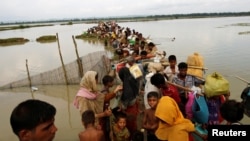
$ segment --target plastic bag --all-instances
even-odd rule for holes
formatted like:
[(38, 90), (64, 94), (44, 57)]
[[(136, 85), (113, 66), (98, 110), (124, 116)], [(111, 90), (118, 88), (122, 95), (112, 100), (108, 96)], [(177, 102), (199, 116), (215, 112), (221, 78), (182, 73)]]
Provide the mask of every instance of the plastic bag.
[(206, 79), (205, 80), (204, 90), (205, 94), (208, 98), (210, 97), (217, 96), (229, 93), (229, 82), (221, 75), (216, 72), (212, 73), (214, 74), (207, 75)]
[(195, 99), (193, 103), (192, 109), (193, 113), (193, 120), (198, 123), (207, 123), (208, 121), (209, 113), (207, 104), (205, 99), (204, 96), (201, 96), (195, 95)]
[(188, 95), (188, 100), (185, 106), (186, 117), (191, 120), (192, 120), (193, 116), (192, 106), (193, 106), (194, 101), (196, 92), (189, 92)]

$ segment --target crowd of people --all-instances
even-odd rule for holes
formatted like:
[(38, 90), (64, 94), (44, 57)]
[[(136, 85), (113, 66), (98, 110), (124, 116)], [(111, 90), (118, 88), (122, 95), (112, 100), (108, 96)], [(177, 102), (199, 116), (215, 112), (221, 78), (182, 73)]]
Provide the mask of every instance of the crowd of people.
[[(245, 90), (242, 96), (243, 101), (240, 102), (230, 98), (230, 91), (225, 85), (225, 91), (218, 93), (214, 90), (214, 94), (207, 96), (203, 86), (207, 85), (206, 79), (195, 76), (188, 73), (189, 65), (186, 61), (177, 63), (177, 57), (171, 54), (167, 59), (169, 64), (166, 66), (162, 64), (160, 60), (165, 59), (166, 53), (158, 50), (155, 44), (142, 36), (142, 34), (128, 28), (122, 28), (114, 23), (100, 23), (98, 27), (88, 30), (88, 34), (95, 33), (99, 34), (101, 38), (110, 37), (113, 46), (117, 55), (122, 62), (116, 66), (116, 77), (107, 75), (102, 78), (103, 89), (98, 89), (98, 75), (96, 71), (89, 70), (84, 75), (81, 80), (79, 89), (73, 102), (74, 106), (79, 110), (84, 128), (84, 130), (78, 134), (80, 141), (141, 141), (146, 139), (150, 141), (196, 141), (207, 140), (208, 133), (207, 126), (212, 125), (226, 124), (231, 125), (241, 125), (240, 122), (246, 112), (245, 104), (249, 91)], [(37, 100), (28, 100), (19, 104), (13, 111), (11, 115), (11, 124), (13, 131), (21, 141), (36, 140), (44, 140), (48, 141), (53, 140), (57, 129), (54, 123), (54, 117), (56, 113), (55, 107), (48, 103)], [(152, 62), (144, 62), (150, 58), (154, 58)], [(138, 120), (139, 115), (143, 116), (142, 120)], [(115, 78), (118, 85), (114, 87)]]

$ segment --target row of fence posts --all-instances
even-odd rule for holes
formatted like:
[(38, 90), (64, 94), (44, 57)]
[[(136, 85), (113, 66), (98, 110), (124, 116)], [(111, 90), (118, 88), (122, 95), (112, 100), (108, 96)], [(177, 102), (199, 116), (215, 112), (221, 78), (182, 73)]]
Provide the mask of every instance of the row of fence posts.
[[(66, 85), (69, 85), (68, 78), (65, 67), (63, 59), (61, 52), (59, 40), (58, 33), (56, 33), (56, 38), (58, 46), (59, 53), (62, 66), (64, 74), (65, 82)], [(83, 69), (82, 62), (79, 56), (76, 42), (74, 36), (72, 35), (73, 42), (75, 47), (75, 51), (76, 53), (78, 66), (80, 78), (81, 77), (82, 79), (83, 75)], [(28, 65), (28, 61), (26, 58), (26, 68), (28, 77), (29, 85), (31, 92), (33, 98), (34, 98), (33, 95), (32, 84), (29, 70)]]

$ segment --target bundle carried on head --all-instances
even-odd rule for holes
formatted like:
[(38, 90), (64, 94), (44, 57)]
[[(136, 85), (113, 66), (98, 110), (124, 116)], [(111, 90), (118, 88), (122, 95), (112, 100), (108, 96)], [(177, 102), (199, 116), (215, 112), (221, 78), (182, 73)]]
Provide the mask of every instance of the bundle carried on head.
[(160, 72), (164, 70), (164, 68), (161, 63), (154, 62), (150, 62), (150, 64), (149, 62), (147, 68), (148, 72), (154, 72), (152, 73)]
[(202, 78), (203, 78), (203, 72), (204, 64), (203, 57), (197, 53), (195, 51), (195, 53), (189, 56), (188, 56), (187, 60), (188, 68), (187, 74), (188, 74)]
[(204, 88), (205, 94), (207, 97), (211, 97), (216, 96), (227, 94), (229, 93), (229, 84), (228, 80), (226, 80), (223, 76), (216, 72), (213, 73), (208, 75), (207, 76), (205, 80), (205, 83)]

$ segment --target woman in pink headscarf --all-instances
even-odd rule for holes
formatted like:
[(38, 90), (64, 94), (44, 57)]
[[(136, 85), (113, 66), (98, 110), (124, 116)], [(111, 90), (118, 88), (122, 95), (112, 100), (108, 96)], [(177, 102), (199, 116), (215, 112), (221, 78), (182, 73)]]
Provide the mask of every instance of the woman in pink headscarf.
[(96, 119), (95, 122), (96, 120), (95, 126), (99, 125), (99, 118), (107, 116), (110, 116), (112, 113), (110, 109), (105, 109), (107, 110), (103, 111), (104, 102), (107, 101), (108, 101), (114, 97), (115, 97), (117, 92), (122, 89), (119, 85), (112, 93), (108, 94), (102, 94), (98, 91), (97, 84), (98, 76), (97, 72), (93, 71), (87, 71), (84, 75), (80, 83), (80, 88), (75, 97), (74, 102), (74, 106), (78, 109), (79, 109), (81, 115), (84, 111), (89, 110), (93, 110), (95, 114)]

